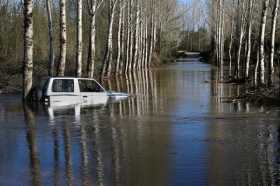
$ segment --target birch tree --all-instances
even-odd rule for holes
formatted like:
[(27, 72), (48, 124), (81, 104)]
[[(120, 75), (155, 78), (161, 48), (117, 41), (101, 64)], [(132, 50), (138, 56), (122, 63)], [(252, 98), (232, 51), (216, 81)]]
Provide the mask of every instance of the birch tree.
[(114, 23), (116, 7), (118, 0), (109, 0), (109, 17), (108, 15), (109, 20), (108, 29), (107, 44), (104, 59), (103, 61), (102, 74), (103, 77), (108, 76), (112, 73), (112, 69), (113, 53), (113, 23)]
[(229, 64), (229, 76), (231, 79), (232, 75), (232, 48), (233, 44), (234, 30), (235, 24), (234, 17), (235, 16), (231, 15), (231, 24), (230, 39), (228, 48)]
[(130, 39), (129, 37), (130, 42), (129, 49), (128, 48), (129, 54), (129, 71), (132, 71), (133, 63), (133, 52), (135, 32), (134, 21), (133, 23), (134, 17), (134, 8), (133, 10), (134, 1), (137, 1), (135, 0), (130, 0), (130, 7), (131, 5), (129, 14), (130, 16), (130, 26), (129, 24), (130, 32)]
[(77, 0), (77, 35), (76, 52), (76, 75), (77, 77), (81, 77), (82, 75), (82, 54), (83, 48), (82, 41), (83, 38), (82, 31), (83, 33), (82, 24), (83, 26), (82, 21), (83, 5), (82, 1), (83, 2), (82, 0)]
[(269, 65), (268, 78), (268, 82), (269, 86), (271, 86), (273, 82), (274, 72), (274, 60), (275, 42), (275, 36), (276, 28), (277, 18), (279, 6), (279, 0), (275, 0), (274, 5), (274, 7), (272, 15), (271, 33), (271, 39), (270, 54)]
[(93, 78), (95, 69), (95, 64), (96, 46), (96, 14), (98, 9), (100, 8), (104, 1), (103, 0), (97, 1), (99, 0), (88, 0), (88, 9), (90, 20), (90, 24), (89, 43), (89, 47), (87, 65), (87, 75), (89, 78)]
[(236, 58), (237, 62), (235, 70), (235, 77), (236, 79), (240, 79), (241, 77), (241, 53), (243, 45), (243, 39), (245, 34), (246, 16), (246, 10), (245, 1), (242, 0), (241, 3), (239, 0), (238, 3), (238, 24), (237, 22), (238, 30), (238, 45), (237, 54)]
[(46, 0), (46, 7), (48, 19), (48, 29), (49, 45), (49, 62), (48, 74), (50, 77), (54, 75), (54, 46), (53, 41), (54, 43), (53, 32), (53, 26), (52, 9), (52, 0)]
[[(124, 0), (120, 0), (119, 5), (119, 12), (118, 29), (117, 34), (118, 36), (117, 41), (118, 45), (117, 50), (117, 54), (116, 69), (116, 73), (119, 74), (121, 70), (122, 66), (121, 65), (121, 61), (123, 56), (123, 52), (122, 47), (123, 49), (124, 42), (122, 36), (123, 38), (124, 24), (124, 4)], [(123, 64), (123, 61), (122, 62)]]
[(130, 38), (131, 32), (131, 22), (132, 22), (130, 13), (131, 11), (131, 0), (127, 0), (128, 2), (127, 1), (126, 17), (126, 29), (127, 27), (126, 32), (126, 60), (125, 71), (127, 74), (129, 70), (130, 72), (130, 49), (129, 51), (131, 43), (130, 40), (131, 36)]
[(245, 77), (248, 81), (249, 77), (250, 64), (251, 52), (251, 48), (252, 46), (251, 47), (252, 40), (251, 42), (252, 28), (252, 23), (253, 19), (252, 21), (253, 16), (252, 18), (253, 12), (252, 14), (253, 8), (254, 0), (249, 0), (249, 6), (248, 17), (248, 21), (247, 38), (247, 51), (246, 55), (245, 72)]
[(27, 100), (31, 94), (33, 73), (33, 0), (24, 0), (24, 48), (23, 67), (23, 100)]
[(260, 81), (262, 85), (265, 85), (265, 55), (264, 46), (265, 34), (267, 18), (267, 11), (269, 3), (269, 0), (263, 0), (263, 4), (262, 17), (261, 21), (260, 38), (259, 51), (260, 69)]
[(134, 54), (133, 69), (136, 70), (137, 68), (139, 53), (139, 38), (140, 32), (139, 28), (140, 24), (140, 12), (139, 1), (141, 0), (136, 0), (136, 10), (135, 12), (136, 16), (135, 20), (136, 18), (135, 29), (135, 40), (134, 47), (135, 51), (134, 49)]
[(66, 57), (67, 47), (67, 33), (66, 16), (66, 0), (60, 0), (60, 52), (58, 68), (58, 76), (64, 76), (65, 70)]

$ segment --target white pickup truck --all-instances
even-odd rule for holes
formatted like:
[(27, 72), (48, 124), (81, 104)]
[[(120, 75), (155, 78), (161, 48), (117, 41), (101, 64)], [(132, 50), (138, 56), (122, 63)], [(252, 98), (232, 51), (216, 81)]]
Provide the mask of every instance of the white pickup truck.
[(111, 92), (107, 91), (94, 79), (85, 78), (65, 77), (50, 77), (44, 85), (42, 93), (42, 101), (48, 105), (57, 106), (61, 106), (78, 104), (85, 105), (91, 105), (106, 104), (109, 98), (120, 99), (128, 97), (128, 94), (122, 93)]

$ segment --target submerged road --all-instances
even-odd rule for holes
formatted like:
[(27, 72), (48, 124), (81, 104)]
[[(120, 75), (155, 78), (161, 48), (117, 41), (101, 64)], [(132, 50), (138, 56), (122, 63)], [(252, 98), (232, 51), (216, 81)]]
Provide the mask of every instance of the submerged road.
[(77, 105), (72, 108), (55, 110), (51, 116), (49, 112), (50, 108), (37, 107), (31, 108), (22, 106), (18, 96), (0, 96), (0, 185), (76, 185), (165, 186), (198, 185), (279, 185), (280, 173), (279, 161), (280, 121), (280, 113), (278, 108), (267, 108), (237, 101), (231, 101), (230, 97), (238, 95), (242, 92), (242, 87), (217, 83), (216, 79), (217, 73), (210, 65), (202, 63), (196, 58), (180, 59), (176, 63), (146, 72), (139, 72), (104, 83), (108, 89), (129, 93), (133, 95), (128, 99), (113, 103), (86, 108), (82, 108)]

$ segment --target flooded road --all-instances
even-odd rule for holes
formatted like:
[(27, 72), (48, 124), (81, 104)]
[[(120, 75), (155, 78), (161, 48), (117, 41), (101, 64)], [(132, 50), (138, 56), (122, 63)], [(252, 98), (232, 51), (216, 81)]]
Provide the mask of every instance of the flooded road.
[(231, 102), (228, 98), (239, 94), (243, 89), (237, 86), (220, 84), (215, 81), (217, 73), (211, 66), (200, 62), (196, 59), (189, 59), (147, 72), (140, 72), (117, 78), (116, 81), (103, 82), (108, 89), (129, 93), (131, 96), (127, 99), (112, 103), (84, 108), (77, 105), (72, 108), (62, 109), (22, 106), (19, 96), (0, 96), (0, 185), (57, 185), (144, 186), (215, 185), (279, 185), (280, 175), (280, 112), (278, 108), (267, 108), (237, 101)]

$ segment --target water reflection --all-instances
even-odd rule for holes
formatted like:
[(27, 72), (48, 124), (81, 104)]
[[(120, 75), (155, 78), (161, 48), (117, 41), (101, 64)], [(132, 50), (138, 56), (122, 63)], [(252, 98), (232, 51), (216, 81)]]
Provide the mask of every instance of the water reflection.
[(24, 105), (24, 114), (26, 126), (26, 137), (28, 145), (30, 161), (30, 175), (32, 178), (32, 185), (41, 185), (41, 178), (40, 163), (37, 145), (36, 138), (36, 126), (35, 118), (34, 114), (29, 107), (30, 106)]
[(111, 80), (104, 80), (103, 83), (108, 90), (115, 90), (119, 92), (126, 92), (131, 95), (128, 99), (116, 101), (112, 100), (104, 104), (87, 106), (75, 105), (68, 107), (37, 107), (21, 106), (20, 100), (14, 101), (15, 97), (0, 97), (0, 161), (0, 185), (19, 185), (12, 180), (21, 180), (21, 185), (98, 185), (102, 186), (115, 185), (143, 185), (147, 186), (182, 185), (279, 185), (279, 151), (280, 137), (279, 114), (277, 110), (258, 107), (251, 104), (229, 99), (242, 93), (242, 87), (222, 84), (217, 80), (217, 72), (208, 65), (197, 62), (179, 63), (151, 71), (141, 71), (117, 77)]

